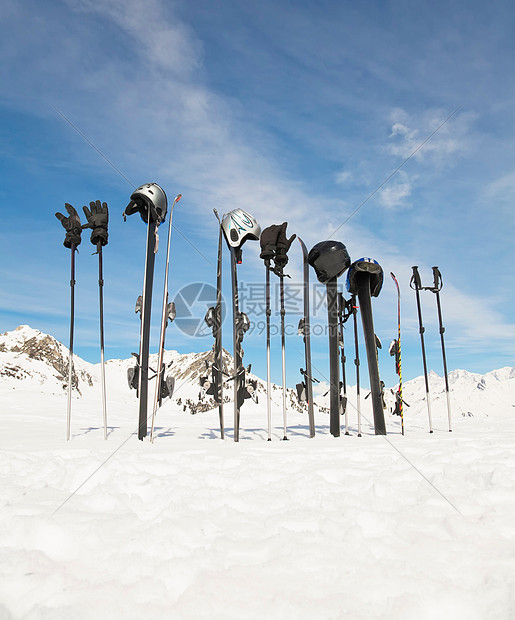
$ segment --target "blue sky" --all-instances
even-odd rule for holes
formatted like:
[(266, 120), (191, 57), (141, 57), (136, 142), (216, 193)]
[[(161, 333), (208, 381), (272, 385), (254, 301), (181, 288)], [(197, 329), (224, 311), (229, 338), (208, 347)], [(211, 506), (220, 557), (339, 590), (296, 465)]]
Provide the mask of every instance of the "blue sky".
[[(438, 264), (445, 279), (442, 300), (449, 367), (481, 372), (512, 364), (515, 341), (514, 311), (515, 85), (514, 71), (515, 9), (511, 2), (307, 2), (80, 0), (54, 1), (6, 0), (2, 3), (0, 159), (2, 208), (0, 286), (0, 331), (7, 331), (25, 322), (68, 343), (69, 297), (69, 252), (62, 246), (63, 230), (53, 214), (69, 202), (80, 211), (93, 199), (109, 202), (111, 239), (105, 251), (106, 357), (127, 357), (138, 348), (139, 324), (133, 307), (142, 285), (146, 226), (134, 215), (125, 224), (121, 216), (134, 186), (150, 181), (161, 183), (171, 201), (178, 192), (184, 195), (175, 212), (170, 279), (171, 296), (194, 281), (214, 284), (218, 233), (213, 207), (223, 212), (242, 206), (266, 226), (288, 220), (290, 232), (299, 234), (309, 247), (331, 236), (345, 243), (353, 259), (369, 255), (380, 262), (386, 274), (382, 293), (374, 302), (375, 328), (384, 345), (379, 368), (388, 385), (396, 381), (387, 343), (396, 336), (396, 292), (388, 272), (395, 271), (403, 293), (403, 376), (410, 379), (422, 373), (414, 292), (408, 288), (412, 265), (419, 265), (424, 285), (431, 283), (431, 267)], [(90, 361), (98, 361), (97, 261), (86, 233), (77, 258), (76, 352)], [(428, 292), (422, 297), (429, 368), (442, 371), (434, 296)], [(243, 287), (263, 285), (264, 271), (257, 243), (247, 242), (239, 275)], [(190, 338), (173, 325), (167, 332), (167, 346), (183, 352), (209, 350), (212, 337)], [(265, 375), (264, 336), (257, 331), (244, 339), (245, 359), (261, 377)], [(302, 361), (302, 340), (294, 334), (287, 339), (288, 384), (295, 384)], [(320, 378), (328, 377), (326, 338), (313, 338), (313, 359)], [(158, 325), (164, 258), (163, 243), (156, 262), (154, 325)], [(288, 268), (294, 287), (301, 277), (301, 254), (295, 243)], [(280, 340), (273, 340), (273, 378), (280, 382)], [(409, 160), (339, 229), (348, 216), (410, 156)], [(56, 112), (56, 108), (112, 163), (112, 167)], [(452, 118), (413, 156), (415, 149), (454, 111)], [(231, 329), (226, 320), (223, 343), (231, 350)], [(316, 312), (315, 322), (325, 324), (325, 308)], [(288, 314), (289, 325), (296, 326), (299, 315)], [(351, 359), (352, 330), (346, 330)], [(252, 321), (264, 318), (248, 311)], [(230, 302), (228, 278), (224, 289)]]

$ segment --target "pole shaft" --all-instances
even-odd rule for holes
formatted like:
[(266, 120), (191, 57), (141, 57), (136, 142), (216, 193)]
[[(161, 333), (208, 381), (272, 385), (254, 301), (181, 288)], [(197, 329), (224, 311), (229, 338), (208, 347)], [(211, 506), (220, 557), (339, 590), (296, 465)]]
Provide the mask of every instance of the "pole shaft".
[(266, 269), (265, 294), (266, 296), (266, 342), (267, 350), (266, 348), (267, 372), (267, 411), (268, 433), (268, 440), (271, 440), (272, 430), (271, 405), (271, 378), (270, 337), (271, 308), (270, 307), (270, 268), (268, 260), (265, 265)]
[(346, 361), (344, 342), (344, 317), (345, 301), (342, 293), (338, 293), (338, 313), (339, 335), (339, 343), (341, 348), (340, 357), (342, 372), (342, 386), (343, 390), (342, 401), (342, 406), (344, 409), (345, 434), (349, 436), (348, 423), (347, 390), (346, 371), (345, 365)]
[(74, 298), (75, 276), (75, 256), (76, 246), (72, 242), (71, 247), (71, 265), (70, 288), (70, 326), (69, 349), (68, 380), (67, 411), (67, 440), (70, 440), (71, 432), (71, 412), (72, 390), (73, 365), (74, 327)]
[(105, 362), (104, 353), (104, 322), (103, 299), (103, 288), (104, 284), (103, 275), (103, 261), (102, 246), (101, 242), (98, 242), (97, 247), (97, 251), (99, 259), (99, 295), (100, 339), (101, 367), (102, 404), (103, 413), (104, 435), (104, 439), (107, 439), (107, 415), (106, 392)]
[(338, 347), (338, 320), (337, 297), (337, 282), (336, 278), (331, 278), (326, 285), (328, 319), (329, 341), (330, 384), (330, 432), (335, 437), (340, 437), (340, 397)]
[(281, 271), (280, 280), (280, 304), (281, 326), (281, 336), (282, 358), (282, 390), (283, 412), (283, 425), (284, 435), (283, 439), (287, 439), (287, 422), (286, 399), (286, 373), (285, 350), (285, 313), (284, 290), (284, 276)]
[(352, 301), (353, 323), (354, 332), (355, 350), (355, 357), (354, 361), (356, 368), (356, 382), (357, 404), (358, 430), (358, 436), (361, 437), (361, 411), (360, 388), (360, 373), (359, 366), (360, 368), (359, 350), (357, 316), (356, 296), (353, 294)]
[(156, 412), (159, 407), (160, 401), (161, 384), (162, 380), (165, 335), (168, 318), (168, 302), (169, 296), (168, 292), (169, 266), (170, 251), (172, 224), (172, 219), (174, 207), (180, 195), (173, 200), (170, 211), (167, 242), (167, 249), (165, 263), (165, 271), (161, 320), (157, 368), (156, 373), (156, 382), (152, 414), (150, 441), (154, 442), (154, 428)]
[(415, 285), (417, 308), (419, 324), (419, 329), (421, 341), (421, 345), (426, 394), (426, 399), (429, 423), (429, 432), (433, 433), (429, 386), (424, 337), (424, 333), (425, 329), (423, 325), (420, 297), (420, 293), (418, 271), (416, 273), (416, 278), (415, 275), (416, 267), (413, 267), (414, 272), (414, 276), (413, 280)]
[(440, 333), (443, 364), (447, 402), (448, 418), (448, 423), (449, 431), (452, 431), (451, 415), (450, 396), (446, 356), (444, 337), (445, 327), (444, 329), (443, 323), (440, 299), (439, 291), (438, 290), (435, 292), (436, 298), (437, 308), (439, 323), (439, 329)]

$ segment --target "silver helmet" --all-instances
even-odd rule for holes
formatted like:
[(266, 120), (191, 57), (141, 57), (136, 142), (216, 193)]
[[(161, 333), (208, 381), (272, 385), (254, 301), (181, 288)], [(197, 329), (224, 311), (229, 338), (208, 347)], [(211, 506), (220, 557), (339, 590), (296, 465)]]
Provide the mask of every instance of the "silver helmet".
[(251, 215), (242, 209), (238, 208), (233, 210), (224, 216), (222, 220), (222, 228), (228, 245), (235, 248), (239, 248), (248, 239), (255, 240), (259, 240), (261, 229), (256, 219)]
[(131, 201), (125, 211), (126, 216), (138, 211), (146, 224), (150, 216), (150, 220), (155, 222), (159, 225), (165, 220), (167, 212), (167, 195), (157, 183), (153, 182), (144, 184), (137, 188), (131, 195)]

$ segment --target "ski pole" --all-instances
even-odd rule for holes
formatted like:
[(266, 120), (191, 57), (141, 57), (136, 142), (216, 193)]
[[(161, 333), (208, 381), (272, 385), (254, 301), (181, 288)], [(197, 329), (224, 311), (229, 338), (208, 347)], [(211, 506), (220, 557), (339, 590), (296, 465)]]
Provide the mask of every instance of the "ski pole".
[(358, 307), (356, 305), (356, 296), (353, 294), (352, 301), (352, 306), (353, 322), (355, 346), (355, 357), (354, 361), (356, 368), (356, 383), (357, 405), (358, 431), (358, 437), (362, 437), (361, 428), (361, 410), (360, 387), (360, 373), (359, 366), (360, 368), (359, 347), (358, 337), (357, 316)]
[(103, 284), (104, 286), (103, 272), (102, 243), (99, 241), (97, 245), (97, 251), (99, 259), (99, 277), (98, 281), (99, 285), (99, 306), (100, 312), (99, 316), (100, 332), (101, 371), (102, 400), (104, 431), (104, 439), (107, 439), (107, 416), (106, 393), (105, 363), (104, 354), (104, 323), (103, 300)]
[(340, 357), (342, 372), (342, 384), (343, 394), (341, 397), (341, 406), (343, 410), (345, 423), (345, 435), (349, 435), (348, 424), (347, 392), (346, 370), (345, 366), (346, 360), (344, 345), (344, 333), (345, 311), (346, 303), (342, 293), (338, 293), (338, 313), (339, 335)]
[(88, 223), (83, 225), (82, 229), (91, 228), (92, 230), (90, 241), (96, 248), (96, 253), (99, 258), (99, 276), (98, 280), (99, 288), (99, 319), (100, 335), (101, 367), (102, 404), (104, 431), (104, 439), (107, 439), (107, 417), (106, 394), (105, 366), (104, 353), (104, 325), (103, 302), (103, 288), (104, 284), (103, 275), (103, 260), (102, 249), (108, 242), (108, 207), (106, 202), (101, 203), (99, 199), (95, 202), (90, 202), (90, 208), (84, 205), (83, 210)]
[(71, 407), (72, 391), (73, 369), (73, 350), (74, 328), (74, 298), (75, 276), (75, 253), (81, 242), (82, 227), (78, 213), (71, 204), (65, 202), (65, 207), (69, 215), (66, 218), (61, 212), (56, 212), (55, 216), (61, 223), (66, 232), (65, 238), (63, 246), (71, 250), (71, 265), (70, 288), (71, 301), (70, 302), (70, 328), (69, 351), (68, 376), (67, 415), (67, 429), (66, 438), (70, 441), (71, 429)]
[(71, 293), (70, 306), (70, 326), (69, 349), (68, 381), (67, 408), (67, 440), (70, 440), (71, 430), (71, 414), (72, 392), (73, 357), (74, 337), (74, 298), (75, 276), (75, 253), (76, 249), (75, 244), (71, 244), (71, 266), (70, 289)]
[(270, 260), (265, 260), (266, 276), (265, 284), (266, 306), (266, 349), (267, 371), (267, 411), (268, 433), (268, 441), (271, 441), (272, 428), (271, 409), (271, 361), (270, 357), (271, 335), (270, 336), (271, 322), (270, 281)]
[(425, 329), (423, 325), (420, 298), (421, 282), (420, 275), (418, 271), (418, 266), (412, 266), (413, 274), (410, 283), (410, 287), (416, 291), (416, 297), (419, 325), (419, 330), (421, 341), (422, 356), (426, 391), (426, 399), (429, 422), (429, 432), (433, 433), (429, 387), (425, 347), (424, 336)]
[(283, 412), (283, 421), (284, 433), (283, 440), (288, 440), (287, 433), (287, 421), (286, 398), (286, 375), (285, 352), (285, 314), (284, 291), (284, 275), (281, 270), (280, 277), (280, 305), (281, 327), (282, 364), (282, 390)]
[(156, 412), (159, 407), (161, 388), (161, 384), (163, 377), (163, 361), (164, 353), (165, 333), (169, 317), (170, 317), (168, 300), (169, 298), (168, 286), (170, 250), (173, 212), (175, 204), (181, 199), (182, 195), (178, 194), (175, 198), (170, 209), (167, 243), (167, 249), (165, 263), (165, 272), (161, 321), (160, 338), (158, 354), (158, 360), (156, 374), (156, 383), (152, 416), (150, 440), (153, 444), (154, 438), (154, 429)]
[(437, 308), (439, 323), (439, 329), (441, 340), (441, 346), (442, 352), (445, 383), (448, 417), (449, 432), (452, 432), (451, 421), (451, 413), (450, 394), (448, 378), (446, 355), (445, 349), (444, 336), (445, 328), (443, 325), (440, 297), (440, 291), (443, 285), (441, 274), (437, 266), (433, 266), (434, 286), (432, 290), (435, 294), (436, 298)]

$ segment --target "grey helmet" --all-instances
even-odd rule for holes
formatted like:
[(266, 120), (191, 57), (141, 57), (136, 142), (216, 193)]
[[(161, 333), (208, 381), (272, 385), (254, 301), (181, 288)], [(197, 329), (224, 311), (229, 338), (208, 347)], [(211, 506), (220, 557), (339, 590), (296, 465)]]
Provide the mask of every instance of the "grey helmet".
[(163, 189), (157, 183), (153, 182), (144, 184), (137, 188), (131, 195), (131, 201), (125, 210), (124, 215), (130, 215), (136, 212), (139, 212), (144, 222), (147, 223), (150, 215), (150, 220), (155, 222), (159, 225), (165, 220), (167, 212), (167, 197)]
[(225, 215), (222, 220), (222, 228), (227, 242), (230, 247), (239, 248), (248, 239), (255, 240), (259, 240), (261, 229), (256, 219), (251, 215), (242, 209), (238, 208), (233, 210)]

